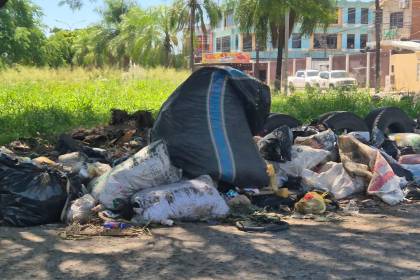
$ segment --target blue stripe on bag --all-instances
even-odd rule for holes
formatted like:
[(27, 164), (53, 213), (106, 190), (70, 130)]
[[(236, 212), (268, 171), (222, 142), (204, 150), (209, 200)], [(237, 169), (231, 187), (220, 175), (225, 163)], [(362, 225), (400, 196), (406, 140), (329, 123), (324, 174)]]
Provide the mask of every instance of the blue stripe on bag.
[(234, 168), (232, 156), (229, 147), (227, 136), (225, 132), (224, 122), (222, 108), (223, 97), (225, 82), (226, 73), (222, 71), (218, 71), (213, 74), (213, 79), (209, 93), (209, 104), (210, 128), (213, 134), (216, 151), (218, 155), (221, 177), (222, 180), (226, 182), (233, 182), (234, 178)]

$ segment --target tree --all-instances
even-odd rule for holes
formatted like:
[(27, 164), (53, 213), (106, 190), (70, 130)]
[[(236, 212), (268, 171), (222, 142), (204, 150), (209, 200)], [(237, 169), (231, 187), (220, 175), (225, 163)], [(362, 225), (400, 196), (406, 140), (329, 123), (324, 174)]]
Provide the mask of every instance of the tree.
[(172, 50), (178, 43), (176, 31), (170, 23), (170, 13), (167, 7), (161, 6), (144, 11), (138, 7), (133, 8), (124, 18), (121, 24), (121, 32), (114, 42), (114, 46), (123, 45), (133, 60), (140, 64), (147, 66), (154, 66), (160, 64), (164, 65), (169, 68)]
[(235, 1), (230, 1), (230, 3), (227, 3), (227, 10), (230, 11), (235, 10), (235, 20), (238, 22), (241, 32), (249, 34), (253, 32), (255, 34), (256, 42), (256, 57), (255, 74), (259, 79), (259, 58), (260, 46), (267, 44), (267, 36), (269, 32), (269, 21), (264, 8), (260, 0), (239, 0), (235, 6)]
[(236, 2), (235, 17), (239, 24), (241, 30), (248, 32), (252, 31), (256, 33), (257, 51), (258, 54), (259, 45), (267, 40), (266, 34), (271, 33), (273, 47), (277, 49), (277, 55), (275, 88), (280, 90), (281, 73), (282, 67), (283, 49), (285, 45), (285, 14), (288, 9), (290, 13), (289, 22), (289, 35), (298, 22), (301, 34), (309, 34), (319, 27), (325, 27), (333, 21), (336, 14), (334, 1), (330, 0), (270, 0), (228, 0), (227, 3), (232, 2)]
[(67, 30), (55, 29), (52, 32), (53, 34), (49, 36), (46, 43), (47, 63), (50, 67), (54, 67), (55, 68), (68, 65), (73, 66), (75, 53), (74, 46), (74, 41), (76, 38), (76, 32)]
[(194, 67), (194, 50), (195, 28), (199, 25), (203, 34), (207, 34), (207, 30), (205, 21), (207, 16), (211, 27), (215, 27), (221, 17), (221, 12), (218, 6), (215, 1), (211, 0), (204, 0), (201, 2), (198, 0), (175, 0), (172, 8), (171, 15), (171, 22), (174, 27), (179, 31), (183, 31), (187, 28), (189, 32), (190, 57), (189, 58), (190, 63), (190, 67), (193, 71)]
[(7, 64), (17, 63), (33, 65), (45, 65), (45, 44), (46, 38), (43, 31), (40, 18), (42, 14), (40, 8), (27, 0), (12, 0), (0, 10), (0, 21), (1, 25), (0, 32), (0, 60)]

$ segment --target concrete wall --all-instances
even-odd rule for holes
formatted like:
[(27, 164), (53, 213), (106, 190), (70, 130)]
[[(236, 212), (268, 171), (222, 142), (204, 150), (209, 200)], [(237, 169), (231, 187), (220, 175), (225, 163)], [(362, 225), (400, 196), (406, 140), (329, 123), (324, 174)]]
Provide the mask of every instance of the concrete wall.
[(393, 69), (394, 83), (394, 90), (399, 91), (407, 91), (420, 92), (420, 52), (409, 54), (396, 54), (391, 56), (391, 69)]
[[(409, 39), (411, 34), (412, 12), (412, 0), (409, 0), (409, 4), (407, 8), (404, 9), (400, 8), (400, 0), (383, 0), (382, 3), (383, 15), (382, 30), (383, 38), (386, 39), (395, 39), (393, 40)], [(390, 15), (394, 12), (404, 12), (404, 24), (403, 28), (393, 29), (390, 25)]]

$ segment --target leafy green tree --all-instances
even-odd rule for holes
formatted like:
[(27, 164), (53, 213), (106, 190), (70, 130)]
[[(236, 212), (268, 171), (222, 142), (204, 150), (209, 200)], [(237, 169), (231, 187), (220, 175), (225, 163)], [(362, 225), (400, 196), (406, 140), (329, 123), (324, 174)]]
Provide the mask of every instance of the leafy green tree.
[(175, 0), (175, 1), (172, 7), (172, 12), (171, 21), (173, 26), (179, 31), (185, 32), (185, 28), (189, 33), (189, 37), (190, 55), (189, 59), (190, 63), (190, 67), (193, 71), (194, 63), (194, 50), (195, 28), (199, 25), (204, 35), (207, 31), (205, 20), (208, 19), (211, 27), (215, 27), (218, 21), (221, 17), (221, 11), (216, 2), (212, 0), (205, 0), (201, 1), (197, 0)]
[(45, 65), (45, 44), (46, 38), (43, 32), (40, 18), (42, 14), (40, 8), (27, 0), (10, 0), (0, 11), (0, 21), (1, 25), (0, 32), (0, 60), (3, 60), (7, 64), (17, 63), (31, 65)]
[(45, 46), (47, 55), (47, 64), (52, 67), (57, 68), (63, 66), (69, 66), (73, 67), (73, 60), (75, 55), (74, 44), (76, 37), (77, 32), (68, 30), (54, 29), (51, 34), (48, 38)]
[(289, 34), (291, 34), (294, 27), (297, 26), (302, 34), (310, 34), (317, 28), (321, 27), (325, 28), (334, 21), (336, 14), (335, 5), (335, 1), (329, 0), (234, 0), (225, 1), (229, 7), (235, 7), (235, 18), (239, 25), (241, 30), (245, 32), (253, 32), (256, 34), (257, 52), (260, 44), (265, 44), (267, 39), (267, 34), (271, 33), (273, 47), (278, 49), (277, 58), (276, 80), (275, 85), (276, 89), (280, 89), (283, 49), (285, 45), (285, 15), (288, 10), (290, 14), (289, 19)]
[(120, 46), (127, 50), (135, 62), (147, 66), (154, 66), (158, 64), (164, 64), (167, 68), (170, 64), (172, 50), (178, 43), (176, 31), (170, 23), (170, 13), (167, 7), (161, 6), (144, 11), (138, 7), (132, 9), (125, 15), (121, 25), (121, 32), (114, 42), (113, 46)]

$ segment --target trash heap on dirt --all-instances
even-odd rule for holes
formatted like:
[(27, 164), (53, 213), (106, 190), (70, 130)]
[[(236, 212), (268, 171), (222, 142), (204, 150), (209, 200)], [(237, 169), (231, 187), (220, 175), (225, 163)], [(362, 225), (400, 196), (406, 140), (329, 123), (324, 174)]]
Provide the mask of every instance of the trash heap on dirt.
[(154, 223), (171, 226), (176, 221), (222, 220), (235, 223), (240, 230), (282, 230), (288, 228), (282, 217), (293, 215), (323, 215), (327, 211), (357, 213), (360, 198), (374, 197), (389, 205), (395, 205), (410, 199), (420, 199), (420, 137), (418, 124), (399, 109), (390, 107), (373, 110), (364, 120), (350, 112), (330, 112), (322, 115), (306, 127), (290, 116), (269, 112), (271, 103), (269, 87), (233, 68), (207, 67), (196, 71), (177, 89), (163, 105), (155, 121), (149, 111), (139, 111), (133, 114), (112, 109), (110, 125), (89, 129), (79, 129), (59, 137), (54, 146), (41, 139), (22, 139), (0, 148), (0, 225), (29, 226), (61, 222), (69, 224), (100, 224), (103, 229), (125, 229)]

